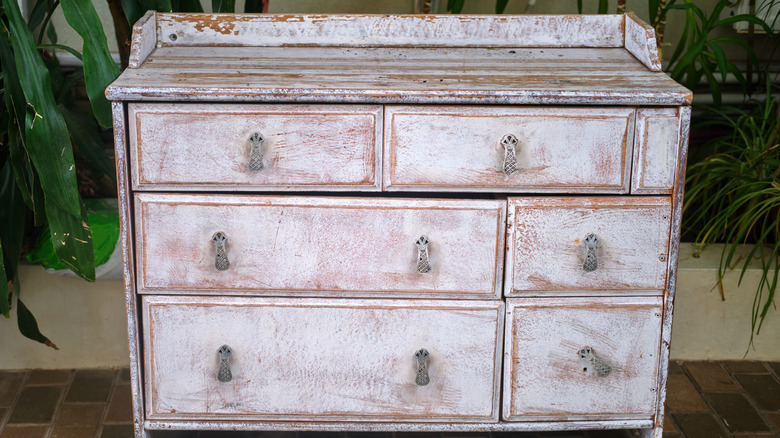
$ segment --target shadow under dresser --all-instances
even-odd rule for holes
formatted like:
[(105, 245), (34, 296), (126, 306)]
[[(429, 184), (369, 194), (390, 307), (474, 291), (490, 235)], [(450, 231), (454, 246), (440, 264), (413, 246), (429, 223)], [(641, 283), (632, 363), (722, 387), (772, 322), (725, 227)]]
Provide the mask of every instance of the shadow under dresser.
[(158, 430), (527, 431), (633, 428), (646, 437), (661, 438), (675, 280), (691, 93), (662, 73), (653, 30), (631, 14), (588, 16), (467, 16), (226, 15), (149, 13), (134, 26), (130, 66), (106, 91), (113, 104), (136, 437), (150, 437)]

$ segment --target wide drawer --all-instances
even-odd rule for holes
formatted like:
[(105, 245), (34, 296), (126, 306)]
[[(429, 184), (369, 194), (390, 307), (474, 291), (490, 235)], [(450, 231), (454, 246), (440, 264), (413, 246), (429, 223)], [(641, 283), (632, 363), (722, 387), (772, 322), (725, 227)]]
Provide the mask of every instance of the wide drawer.
[[(466, 190), (528, 192), (627, 193), (629, 188), (635, 108), (511, 107), (387, 106), (385, 112), (384, 187), (388, 190), (424, 190), (451, 191)], [(507, 154), (508, 149), (515, 151), (516, 171), (508, 175), (504, 169), (511, 159)], [(505, 148), (501, 141), (511, 135), (517, 141), (516, 145)]]
[(128, 104), (132, 184), (134, 189), (153, 190), (321, 190), (378, 190), (381, 182), (380, 171), (382, 114), (380, 106), (322, 105), (236, 105), (156, 104)]
[[(496, 200), (442, 200), (279, 197), (142, 193), (136, 195), (136, 228), (138, 289), (140, 293), (178, 293), (195, 290), (199, 293), (296, 295), (301, 296), (337, 296), (499, 298), (501, 290), (505, 217), (505, 202)], [(428, 239), (427, 258), (429, 273), (419, 273), (418, 260), (423, 252), (415, 244), (422, 235)], [(224, 252), (229, 266), (217, 266), (219, 250), (213, 239), (219, 233), (226, 237)]]
[(509, 198), (508, 206), (505, 296), (531, 295), (551, 290), (561, 294), (568, 293), (610, 294), (617, 289), (629, 294), (653, 289), (659, 296), (666, 287), (670, 234), (671, 200), (667, 197), (564, 197), (560, 198)]
[[(442, 421), (497, 422), (503, 303), (499, 301), (340, 300), (265, 298), (143, 296), (146, 405), (148, 419), (286, 420), (393, 421), (437, 422)], [(220, 382), (219, 374), (225, 375), (218, 349), (225, 345), (232, 351), (227, 359), (231, 380)], [(422, 349), (427, 350), (427, 361), (422, 353), (419, 361), (415, 355)], [(422, 386), (418, 383), (427, 372), (428, 383)]]
[(507, 300), (503, 402), (503, 419), (511, 421), (536, 421), (652, 419), (656, 411), (658, 361), (662, 314), (662, 297), (610, 297), (606, 298), (531, 298)]

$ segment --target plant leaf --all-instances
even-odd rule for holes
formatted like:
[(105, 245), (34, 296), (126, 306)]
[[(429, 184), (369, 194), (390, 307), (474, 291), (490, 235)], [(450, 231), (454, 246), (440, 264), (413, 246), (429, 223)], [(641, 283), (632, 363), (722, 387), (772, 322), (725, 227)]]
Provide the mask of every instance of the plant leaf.
[(10, 294), (8, 282), (6, 274), (6, 268), (4, 259), (3, 254), (3, 249), (2, 240), (0, 240), (0, 313), (7, 318), (10, 317)]
[(51, 231), (52, 243), (59, 260), (75, 273), (87, 281), (95, 281), (94, 255), (91, 232), (88, 222), (86, 210), (81, 202), (81, 215), (77, 217), (58, 210), (58, 205), (50, 202), (46, 196), (45, 205), (49, 226)]
[(464, 3), (465, 0), (451, 0), (449, 1), (448, 2), (448, 10), (452, 12), (453, 14), (457, 14), (461, 13)]
[(504, 11), (508, 3), (508, 0), (496, 0), (495, 11), (496, 14), (502, 14)]
[(0, 171), (0, 206), (0, 240), (3, 244), (4, 265), (6, 278), (14, 278), (16, 274), (18, 263), (20, 259), (25, 229), (27, 210), (15, 182), (11, 165), (7, 161)]
[(235, 0), (212, 0), (212, 11), (215, 13), (235, 13)]
[(758, 25), (762, 27), (766, 34), (770, 36), (773, 34), (772, 29), (768, 26), (766, 22), (755, 16), (747, 14), (738, 14), (740, 15), (731, 16), (723, 19), (715, 23), (712, 27), (717, 27), (730, 25), (735, 23), (744, 21), (747, 22), (751, 22)]
[(116, 182), (116, 173), (114, 161), (106, 154), (103, 147), (103, 143), (98, 133), (99, 129), (93, 118), (86, 113), (76, 108), (71, 109), (61, 105), (59, 106), (73, 139), (74, 145), (78, 148), (78, 152), (83, 156), (93, 172), (97, 176), (106, 175)]
[(583, 12), (583, 1), (581, 0), (577, 0), (577, 8), (578, 14), (582, 14)]
[[(172, 11), (177, 12), (185, 12), (200, 13), (204, 12), (200, 0), (171, 0), (171, 7)], [(247, 1), (247, 5), (249, 4), (251, 0)]]
[(83, 38), (83, 46), (82, 51), (86, 89), (92, 106), (93, 113), (99, 124), (104, 127), (110, 127), (112, 123), (111, 105), (105, 96), (105, 88), (119, 76), (120, 71), (110, 54), (104, 30), (96, 11), (90, 0), (62, 0), (61, 6), (68, 24)]
[(606, 14), (608, 11), (608, 0), (599, 0), (598, 9), (598, 14)]
[(266, 0), (246, 0), (244, 12), (247, 13), (263, 13)]
[(18, 327), (22, 335), (32, 340), (39, 342), (56, 350), (60, 349), (45, 336), (40, 331), (36, 319), (23, 302), (19, 299), (17, 302), (17, 309)]
[(63, 119), (55, 104), (49, 74), (34, 45), (32, 36), (21, 16), (16, 0), (3, 0), (7, 17), (9, 21), (9, 29), (13, 46), (19, 80), (27, 102), (25, 110), (25, 142), (28, 151), (41, 179), (41, 184), (46, 192), (48, 203), (56, 204), (59, 209), (75, 217), (80, 216), (80, 199), (77, 190), (75, 168), (69, 135)]
[(722, 48), (716, 43), (708, 42), (707, 46), (711, 49), (719, 69), (721, 73), (721, 81), (725, 83), (726, 79), (728, 70), (726, 56)]
[(146, 9), (139, 0), (121, 0), (122, 8), (126, 18), (131, 27), (144, 15)]
[(658, 15), (659, 10), (660, 0), (648, 0), (649, 23), (654, 27), (659, 22)]
[(46, 14), (48, 7), (48, 0), (37, 0), (30, 13), (28, 20), (28, 27), (32, 32), (40, 25), (44, 18)]

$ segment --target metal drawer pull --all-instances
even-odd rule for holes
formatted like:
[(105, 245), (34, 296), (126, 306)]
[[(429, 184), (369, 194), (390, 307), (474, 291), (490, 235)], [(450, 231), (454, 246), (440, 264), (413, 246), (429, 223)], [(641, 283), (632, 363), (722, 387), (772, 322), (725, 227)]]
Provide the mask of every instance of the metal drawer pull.
[(418, 272), (422, 274), (427, 273), (431, 270), (431, 266), (429, 260), (429, 254), (428, 250), (430, 243), (428, 236), (422, 235), (414, 242), (418, 249), (417, 266)]
[[(611, 366), (602, 361), (594, 355), (592, 348), (587, 346), (579, 350), (579, 355), (581, 359), (582, 359), (591, 365), (599, 377), (605, 377), (610, 374), (612, 369)], [(587, 371), (586, 367), (583, 371)]]
[(583, 241), (586, 250), (585, 259), (583, 265), (583, 270), (587, 272), (591, 272), (596, 270), (598, 266), (597, 253), (597, 248), (599, 241), (598, 237), (594, 234), (590, 232)]
[(216, 255), (215, 258), (215, 265), (216, 269), (220, 271), (224, 271), (228, 269), (230, 265), (230, 263), (226, 254), (226, 245), (227, 237), (224, 232), (218, 231), (212, 236), (212, 240), (215, 244)]
[(219, 358), (220, 365), (217, 377), (220, 382), (228, 382), (232, 380), (232, 374), (230, 368), (229, 362), (229, 358), (232, 353), (231, 348), (227, 345), (222, 345), (217, 351)]
[(250, 143), (250, 154), (248, 166), (250, 171), (255, 172), (261, 171), (264, 167), (263, 160), (263, 154), (262, 147), (265, 140), (263, 136), (260, 133), (256, 132), (251, 135), (249, 139)]
[(518, 170), (518, 165), (516, 157), (516, 147), (518, 143), (518, 139), (512, 134), (508, 134), (502, 138), (501, 143), (504, 148), (503, 172), (509, 176)]
[(424, 386), (428, 384), (430, 380), (428, 373), (428, 368), (427, 361), (429, 357), (429, 353), (425, 348), (419, 350), (415, 353), (415, 357), (417, 362), (417, 372), (415, 382), (418, 386)]

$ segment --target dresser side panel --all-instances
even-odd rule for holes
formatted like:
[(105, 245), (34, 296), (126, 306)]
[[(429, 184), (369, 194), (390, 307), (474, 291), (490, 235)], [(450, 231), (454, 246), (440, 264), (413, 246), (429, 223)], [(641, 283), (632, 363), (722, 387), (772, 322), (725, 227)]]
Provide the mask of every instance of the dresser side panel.
[(125, 290), (130, 363), (130, 383), (135, 436), (140, 437), (145, 436), (144, 425), (143, 391), (141, 369), (142, 353), (140, 339), (140, 329), (138, 302), (136, 293), (133, 234), (132, 205), (132, 194), (130, 188), (129, 163), (128, 158), (125, 103), (117, 102), (112, 102), (112, 110), (114, 125), (115, 157), (117, 176), (119, 213), (120, 223), (120, 239), (123, 262), (123, 277)]

